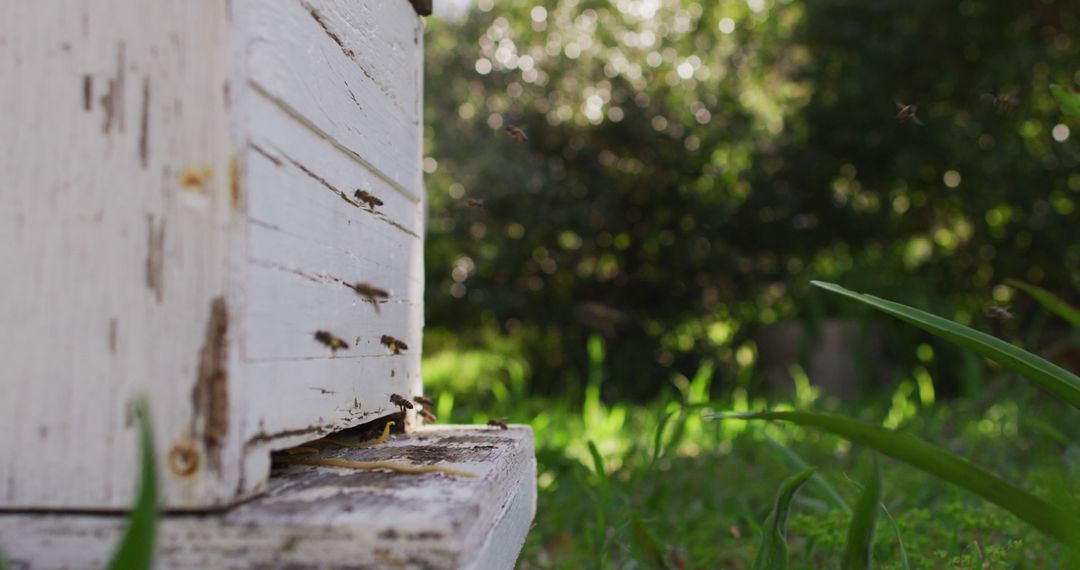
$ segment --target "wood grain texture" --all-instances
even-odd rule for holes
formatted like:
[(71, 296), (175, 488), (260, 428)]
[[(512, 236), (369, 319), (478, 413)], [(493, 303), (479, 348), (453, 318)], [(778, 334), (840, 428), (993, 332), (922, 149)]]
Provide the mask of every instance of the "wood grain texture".
[[(163, 521), (156, 561), (158, 568), (408, 568), (493, 570), (512, 569), (535, 511), (536, 490), (532, 432), (527, 426), (513, 426), (505, 431), (476, 426), (428, 427), (408, 436), (393, 436), (388, 443), (377, 447), (331, 452), (335, 456), (364, 461), (388, 460), (419, 465), (435, 464), (478, 474), (474, 480), (433, 474), (413, 475), (294, 465), (277, 470), (265, 495), (216, 517), (170, 516)], [(55, 569), (103, 567), (123, 524), (119, 517), (26, 515), (0, 514), (0, 547), (16, 567)]]
[(396, 188), (418, 200), (421, 195), (419, 162), (413, 158), (420, 152), (420, 73), (422, 29), (414, 11), (401, 0), (354, 2), (346, 0), (254, 1), (240, 2), (248, 61), (249, 80), (253, 87), (358, 160), (368, 164)]
[[(166, 507), (186, 510), (229, 505), (266, 487), (269, 451), (316, 433), (346, 427), (384, 412), (390, 392), (419, 393), (423, 285), (422, 245), (424, 197), (420, 172), (421, 21), (402, 0), (357, 3), (331, 0), (239, 0), (196, 4), (162, 0), (107, 0), (63, 6), (47, 2), (12, 5), (0, 22), (0, 72), (15, 88), (0, 90), (0, 130), (12, 140), (0, 159), (8, 183), (0, 186), (0, 262), (13, 278), (0, 280), (0, 354), (9, 366), (0, 380), (0, 509), (125, 509), (134, 495), (136, 444), (127, 404), (138, 394), (149, 397)], [(391, 290), (391, 297), (377, 308), (344, 285), (361, 281)], [(335, 354), (313, 340), (313, 333), (324, 328), (359, 344)], [(198, 467), (180, 473), (166, 459), (174, 449), (194, 449)], [(377, 342), (382, 333), (408, 342), (411, 350), (394, 356)], [(358, 188), (384, 201), (375, 211), (352, 198)]]
[[(240, 218), (229, 201), (228, 166), (233, 146), (224, 91), (231, 73), (225, 4), (106, 0), (78, 4), (42, 2), (8, 4), (0, 21), (0, 73), (6, 85), (0, 92), (0, 129), (6, 140), (0, 163), (5, 180), (0, 189), (0, 259), (6, 277), (0, 281), (0, 351), (6, 370), (0, 377), (0, 508), (95, 508), (127, 505), (133, 497), (137, 446), (128, 406), (134, 395), (148, 396), (160, 449), (202, 438), (205, 424), (195, 422), (193, 393), (214, 302), (225, 295), (228, 273), (224, 254)], [(211, 502), (235, 492), (215, 476), (170, 481), (165, 490), (168, 503), (181, 505)], [(217, 451), (238, 460), (239, 446), (221, 445)], [(184, 177), (198, 171), (198, 183)]]

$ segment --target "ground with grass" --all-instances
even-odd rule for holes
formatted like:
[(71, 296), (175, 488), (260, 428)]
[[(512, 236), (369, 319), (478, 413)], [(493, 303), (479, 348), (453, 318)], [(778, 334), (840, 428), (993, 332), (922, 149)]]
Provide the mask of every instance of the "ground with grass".
[[(747, 388), (714, 386), (714, 371), (705, 365), (694, 378), (672, 377), (670, 390), (654, 402), (642, 404), (603, 403), (603, 344), (595, 339), (589, 348), (595, 363), (580, 395), (557, 399), (526, 396), (527, 371), (503, 352), (441, 352), (425, 361), (425, 384), (438, 401), (441, 420), (483, 423), (491, 416), (507, 416), (510, 422), (531, 424), (536, 432), (540, 495), (536, 520), (518, 564), (522, 568), (653, 568), (650, 547), (657, 544), (669, 566), (685, 568), (751, 568), (761, 529), (781, 480), (801, 470), (800, 463), (817, 466), (819, 479), (808, 484), (796, 498), (787, 532), (792, 568), (838, 568), (851, 515), (844, 504), (854, 505), (871, 453), (836, 437), (795, 426), (703, 419), (710, 412), (784, 407), (837, 411), (877, 424), (885, 421), (945, 448), (1051, 501), (1076, 494), (1080, 461), (1080, 427), (1074, 411), (1000, 372), (987, 372), (986, 386), (1002, 381), (1008, 386), (994, 397), (934, 401), (933, 394), (904, 383), (856, 404), (823, 397), (803, 380), (788, 398), (753, 398)], [(1003, 510), (903, 463), (882, 456), (883, 502), (889, 513), (880, 520), (874, 546), (875, 568), (902, 568), (905, 554), (910, 568), (1072, 568), (1065, 549)]]

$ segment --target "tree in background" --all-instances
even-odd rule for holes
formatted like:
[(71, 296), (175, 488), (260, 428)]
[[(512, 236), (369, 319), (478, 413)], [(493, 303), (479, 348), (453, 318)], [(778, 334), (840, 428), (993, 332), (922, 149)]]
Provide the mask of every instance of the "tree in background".
[[(469, 344), (495, 332), (516, 339), (532, 367), (539, 391), (560, 390), (570, 371), (584, 369), (584, 337), (595, 332), (608, 337), (608, 365), (619, 396), (649, 396), (673, 369), (691, 370), (705, 354), (729, 361), (752, 325), (793, 317), (809, 277), (837, 280), (912, 302), (949, 303), (961, 320), (977, 318), (997, 282), (1013, 275), (1065, 293), (1079, 284), (1080, 245), (1071, 226), (1080, 194), (1079, 149), (1060, 119), (1045, 85), (1078, 83), (1078, 6), (1068, 2), (1012, 3), (966, 1), (951, 7), (927, 0), (864, 3), (852, 0), (684, 2), (617, 1), (481, 2), (461, 22), (429, 21), (426, 90), (426, 170), (431, 209), (427, 258), (429, 339)], [(917, 104), (924, 126), (895, 119), (897, 102)], [(504, 128), (520, 127), (529, 139), (519, 142)]]

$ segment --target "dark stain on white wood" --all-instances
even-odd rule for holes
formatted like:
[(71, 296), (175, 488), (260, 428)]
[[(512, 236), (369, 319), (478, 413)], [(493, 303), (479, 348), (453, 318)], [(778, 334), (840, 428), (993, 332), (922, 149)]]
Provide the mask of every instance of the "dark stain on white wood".
[(306, 2), (301, 2), (301, 4), (324, 31), (327, 35), (341, 50), (349, 59), (355, 59), (355, 52), (346, 46), (340, 36), (332, 30), (325, 20), (324, 16), (313, 6)]
[(147, 255), (145, 261), (145, 280), (147, 288), (153, 292), (156, 300), (159, 304), (163, 302), (164, 288), (164, 248), (166, 220), (162, 219), (160, 224), (155, 224), (155, 218), (153, 214), (147, 214)]
[(229, 320), (226, 303), (221, 296), (212, 301), (203, 344), (199, 356), (198, 377), (192, 392), (193, 418), (192, 432), (201, 435), (208, 459), (208, 467), (221, 473), (220, 449), (228, 432), (229, 424), (228, 376), (227, 369), (227, 337)]
[(138, 152), (141, 166), (144, 170), (148, 167), (149, 149), (149, 121), (150, 99), (150, 76), (145, 76), (143, 82), (141, 110), (139, 138), (138, 145)]
[(109, 134), (115, 124), (119, 132), (123, 133), (126, 125), (124, 109), (124, 103), (126, 47), (125, 42), (118, 42), (117, 69), (115, 77), (109, 78), (105, 94), (101, 98), (100, 103), (104, 111), (104, 121), (102, 129), (105, 134)]

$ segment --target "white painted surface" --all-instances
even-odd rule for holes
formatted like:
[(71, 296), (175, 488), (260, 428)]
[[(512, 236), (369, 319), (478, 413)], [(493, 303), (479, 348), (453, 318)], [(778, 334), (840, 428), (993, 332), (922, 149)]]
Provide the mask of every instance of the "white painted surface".
[[(512, 568), (535, 512), (536, 470), (531, 429), (521, 425), (505, 431), (476, 426), (429, 427), (407, 436), (394, 436), (383, 446), (334, 453), (348, 459), (402, 461), (414, 464), (437, 464), (478, 474), (476, 480), (434, 474), (414, 475), (291, 465), (276, 474), (265, 496), (214, 517), (172, 516), (163, 521), (157, 556), (157, 568), (399, 568), (500, 570)], [(96, 515), (64, 516), (0, 514), (0, 547), (16, 567), (55, 569), (104, 567), (123, 524), (121, 517)]]
[[(8, 140), (0, 157), (0, 263), (10, 278), (0, 279), (0, 453), (0, 508), (124, 509), (133, 497), (136, 468), (135, 436), (126, 406), (137, 395), (148, 396), (160, 455), (165, 504), (172, 508), (222, 507), (265, 487), (269, 451), (388, 413), (390, 393), (419, 393), (423, 301), (423, 195), (420, 166), (422, 24), (406, 1), (248, 0), (202, 3), (155, 0), (97, 0), (76, 5), (50, 2), (13, 3), (0, 19), (0, 130)], [(200, 456), (196, 472), (181, 476), (163, 459), (177, 446), (189, 446)], [(342, 284), (363, 281), (392, 291), (378, 310)], [(356, 345), (335, 354), (313, 340), (315, 330), (328, 330)], [(386, 202), (374, 212), (349, 202), (358, 187)], [(382, 333), (401, 338), (411, 349), (396, 357), (377, 342)]]

